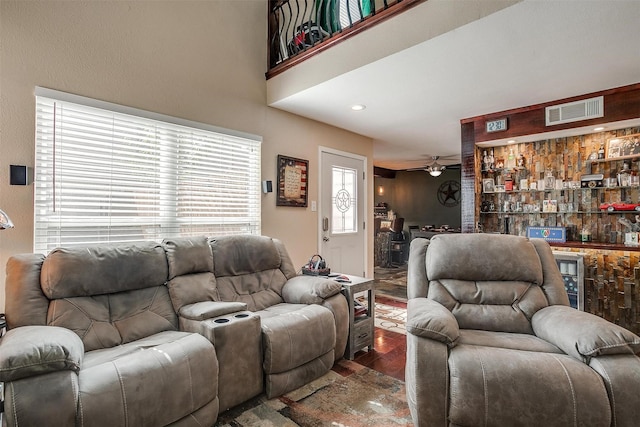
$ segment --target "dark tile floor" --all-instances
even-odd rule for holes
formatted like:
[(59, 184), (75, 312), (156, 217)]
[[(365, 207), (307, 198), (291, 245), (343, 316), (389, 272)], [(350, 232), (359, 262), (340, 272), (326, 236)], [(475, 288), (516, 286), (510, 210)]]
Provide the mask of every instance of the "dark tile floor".
[[(355, 354), (354, 361), (360, 364), (390, 376), (404, 381), (405, 377), (406, 349), (406, 336), (402, 334), (385, 330), (379, 328), (375, 328), (374, 335), (374, 349), (370, 351), (360, 351)], [(376, 300), (384, 304), (406, 308), (406, 302), (399, 301), (384, 297), (376, 296)]]

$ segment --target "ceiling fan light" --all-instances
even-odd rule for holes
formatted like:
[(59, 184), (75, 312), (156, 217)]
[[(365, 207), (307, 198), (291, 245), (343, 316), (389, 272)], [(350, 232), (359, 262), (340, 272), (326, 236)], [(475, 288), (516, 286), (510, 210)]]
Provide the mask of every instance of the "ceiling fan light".
[(434, 177), (440, 176), (442, 173), (446, 168), (446, 166), (438, 164), (437, 161), (431, 165), (427, 167), (427, 170), (430, 175)]

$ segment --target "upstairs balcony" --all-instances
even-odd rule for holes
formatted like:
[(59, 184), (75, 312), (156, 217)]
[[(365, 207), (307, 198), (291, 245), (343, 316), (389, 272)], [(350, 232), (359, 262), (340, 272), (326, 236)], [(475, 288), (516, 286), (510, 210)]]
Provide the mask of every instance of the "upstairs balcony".
[(269, 0), (269, 70), (266, 75), (268, 79), (340, 42), (365, 30), (426, 0), (398, 0), (394, 1), (382, 0)]
[[(363, 7), (365, 0), (271, 0), (268, 4), (269, 58), (266, 85), (266, 103), (271, 107), (371, 138), (374, 163), (378, 166), (396, 170), (421, 167), (434, 155), (451, 157), (459, 153), (460, 118), (471, 116), (477, 103), (471, 100), (472, 94), (481, 99), (486, 91), (479, 76), (492, 81), (507, 73), (511, 75), (514, 58), (527, 58), (525, 49), (521, 54), (519, 46), (524, 43), (531, 45), (529, 31), (523, 32), (521, 38), (515, 38), (514, 49), (507, 52), (493, 48), (512, 41), (503, 36), (503, 28), (511, 28), (511, 22), (530, 21), (531, 9), (540, 9), (536, 0), (393, 0), (376, 0), (370, 9)], [(355, 104), (367, 106), (363, 113), (353, 113)], [(535, 31), (544, 15), (527, 27)], [(508, 99), (514, 91), (509, 90), (503, 97), (490, 99)], [(494, 106), (479, 111), (494, 111)]]
[[(438, 0), (269, 0), (267, 14), (268, 23), (267, 104), (276, 108), (365, 135), (373, 133), (357, 127), (352, 119), (338, 113), (349, 99), (360, 102), (366, 97), (358, 95), (387, 88), (397, 87), (399, 80), (387, 79), (391, 74), (402, 75), (402, 87), (425, 91), (430, 78), (407, 82), (409, 71), (421, 66), (429, 76), (443, 68), (443, 59), (465, 59), (473, 50), (469, 50), (470, 41), (458, 30), (515, 5), (529, 3), (522, 0), (468, 0), (462, 1)], [(480, 24), (484, 31), (493, 32), (491, 20), (486, 20), (486, 24)], [(402, 127), (394, 126), (394, 140)], [(498, 23), (512, 18), (508, 12)], [(406, 118), (408, 113), (391, 112), (396, 115)], [(393, 99), (398, 99), (398, 93), (394, 90)], [(430, 153), (429, 148), (424, 148), (423, 153)], [(450, 125), (459, 128), (459, 122)], [(377, 118), (374, 123), (384, 123)]]

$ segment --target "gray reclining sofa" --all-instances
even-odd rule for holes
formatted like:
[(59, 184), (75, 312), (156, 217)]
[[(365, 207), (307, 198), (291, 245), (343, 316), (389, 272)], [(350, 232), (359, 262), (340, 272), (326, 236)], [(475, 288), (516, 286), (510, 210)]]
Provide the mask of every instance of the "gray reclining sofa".
[(6, 315), (8, 331), (0, 342), (0, 380), (5, 386), (5, 421), (7, 426), (32, 425), (55, 425), (144, 426), (191, 426), (214, 425), (219, 413), (263, 392), (270, 398), (290, 391), (326, 373), (344, 353), (348, 331), (348, 308), (338, 283), (322, 278), (298, 275), (281, 241), (261, 236), (233, 236), (208, 240), (204, 237), (168, 239), (161, 244), (150, 242), (53, 250), (48, 255), (28, 254), (14, 256), (7, 263), (6, 294)]

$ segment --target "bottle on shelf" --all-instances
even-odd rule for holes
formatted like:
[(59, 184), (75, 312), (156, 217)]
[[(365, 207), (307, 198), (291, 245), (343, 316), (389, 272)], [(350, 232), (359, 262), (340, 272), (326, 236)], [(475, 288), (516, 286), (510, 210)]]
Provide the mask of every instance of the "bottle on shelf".
[(482, 171), (487, 171), (491, 169), (490, 164), (490, 158), (485, 149), (483, 152), (482, 169)]
[(625, 187), (630, 185), (631, 177), (631, 171), (627, 162), (623, 162), (623, 168), (621, 169), (617, 175), (618, 185), (622, 187)]
[(553, 176), (553, 172), (551, 169), (547, 169), (545, 173), (544, 184), (544, 190), (553, 190), (555, 187), (555, 177)]
[(510, 147), (508, 156), (507, 157), (506, 168), (509, 169), (514, 169), (516, 166), (516, 158), (512, 147)]
[(601, 143), (599, 150), (597, 155), (598, 159), (603, 159), (605, 158), (605, 154), (604, 143)]
[(640, 186), (640, 178), (637, 173), (634, 169), (631, 169), (630, 174), (630, 180), (629, 185), (633, 187), (637, 187)]

